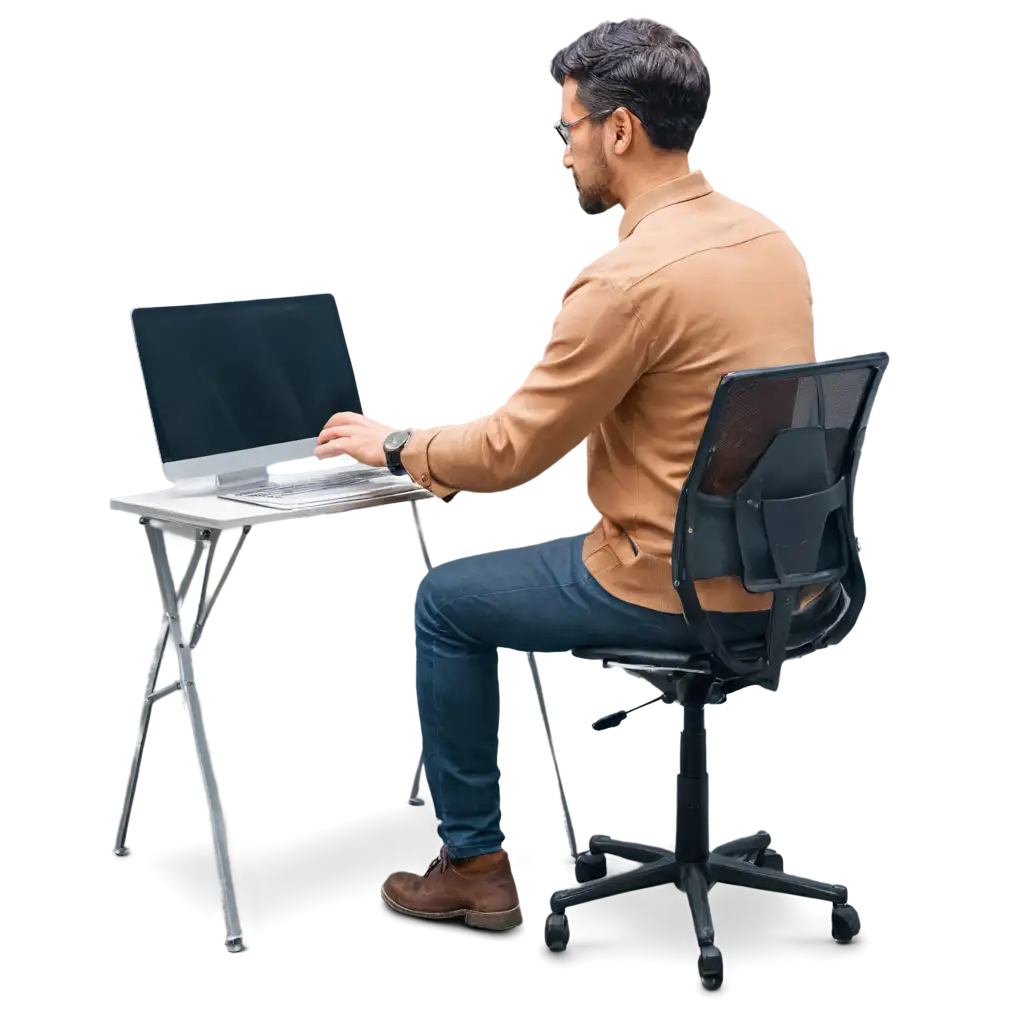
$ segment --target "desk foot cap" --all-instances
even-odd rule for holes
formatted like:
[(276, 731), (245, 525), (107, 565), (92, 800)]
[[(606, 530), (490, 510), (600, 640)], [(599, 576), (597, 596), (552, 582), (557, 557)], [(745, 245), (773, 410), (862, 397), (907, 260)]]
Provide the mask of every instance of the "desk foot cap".
[(225, 945), (228, 951), (232, 953), (242, 952), (245, 948), (240, 935), (239, 937), (226, 940)]
[(113, 851), (115, 855), (119, 857), (123, 857), (128, 855), (130, 851), (128, 847), (122, 846), (118, 847)]
[(424, 799), (417, 797), (409, 797), (408, 803), (413, 806), (424, 806)]

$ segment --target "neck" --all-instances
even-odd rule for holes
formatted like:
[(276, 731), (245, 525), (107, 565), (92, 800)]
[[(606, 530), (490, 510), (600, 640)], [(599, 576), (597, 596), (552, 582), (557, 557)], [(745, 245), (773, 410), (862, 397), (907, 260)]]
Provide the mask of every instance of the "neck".
[(645, 167), (630, 174), (627, 179), (620, 182), (618, 190), (619, 200), (624, 211), (640, 195), (670, 180), (690, 173), (688, 153), (674, 154), (650, 161)]

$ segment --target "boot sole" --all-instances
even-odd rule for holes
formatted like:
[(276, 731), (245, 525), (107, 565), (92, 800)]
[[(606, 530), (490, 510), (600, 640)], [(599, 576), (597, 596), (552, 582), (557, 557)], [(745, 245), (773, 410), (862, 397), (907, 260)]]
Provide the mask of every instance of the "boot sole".
[(467, 926), (486, 930), (501, 931), (508, 930), (521, 924), (523, 919), (519, 905), (507, 911), (484, 912), (465, 909), (443, 912), (427, 912), (414, 910), (403, 906), (392, 900), (382, 888), (381, 893), (383, 899), (390, 908), (400, 913), (422, 919), (439, 920), (462, 919)]

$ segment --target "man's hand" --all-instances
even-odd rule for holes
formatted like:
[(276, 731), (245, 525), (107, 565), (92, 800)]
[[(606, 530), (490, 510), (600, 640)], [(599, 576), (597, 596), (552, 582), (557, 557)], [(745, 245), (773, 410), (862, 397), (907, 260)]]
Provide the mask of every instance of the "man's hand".
[(365, 416), (352, 412), (341, 412), (332, 416), (318, 436), (318, 446), (313, 453), (319, 459), (348, 454), (364, 465), (382, 467), (386, 465), (383, 443), (386, 437), (396, 429), (372, 420)]

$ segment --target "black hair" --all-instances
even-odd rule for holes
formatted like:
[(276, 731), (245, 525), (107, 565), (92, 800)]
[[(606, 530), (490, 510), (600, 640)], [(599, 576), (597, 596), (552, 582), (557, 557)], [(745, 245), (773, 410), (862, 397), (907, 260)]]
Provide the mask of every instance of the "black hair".
[(620, 22), (604, 22), (558, 52), (551, 62), (551, 73), (560, 86), (568, 76), (578, 81), (577, 99), (589, 111), (602, 111), (625, 107), (641, 121), (652, 144), (658, 148), (688, 151), (705, 114), (710, 92), (709, 73), (696, 48), (687, 40), (668, 27), (649, 19), (630, 19)]

